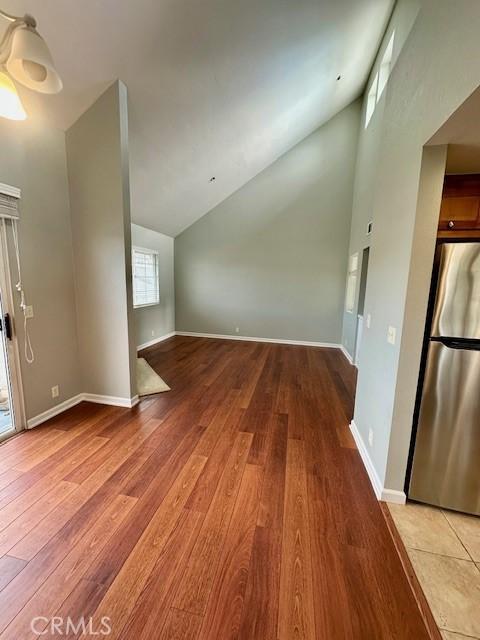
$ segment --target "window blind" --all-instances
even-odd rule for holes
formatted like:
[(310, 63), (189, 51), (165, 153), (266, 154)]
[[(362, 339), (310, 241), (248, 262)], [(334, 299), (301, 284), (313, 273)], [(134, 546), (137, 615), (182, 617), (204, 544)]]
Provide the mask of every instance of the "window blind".
[(20, 190), (5, 184), (0, 183), (0, 217), (5, 218), (19, 218), (19, 205), (21, 194)]

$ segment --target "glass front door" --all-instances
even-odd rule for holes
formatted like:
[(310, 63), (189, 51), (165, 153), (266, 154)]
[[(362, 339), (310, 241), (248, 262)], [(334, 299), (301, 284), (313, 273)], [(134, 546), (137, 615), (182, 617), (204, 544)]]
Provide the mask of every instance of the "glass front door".
[[(12, 243), (12, 231), (11, 222), (3, 219), (0, 222), (0, 442), (26, 427), (26, 423), (21, 375), (20, 356), (18, 346), (18, 327), (14, 316), (16, 307), (21, 318), (22, 313), (14, 296), (12, 285), (12, 274), (10, 270), (9, 250), (9, 238)], [(14, 279), (18, 275), (13, 271)]]
[(15, 421), (14, 410), (12, 400), (12, 394), (10, 377), (8, 347), (8, 341), (11, 340), (11, 328), (9, 315), (5, 313), (3, 304), (1, 290), (0, 293), (0, 330), (1, 328), (0, 345), (0, 438), (4, 437), (10, 433), (15, 431)]

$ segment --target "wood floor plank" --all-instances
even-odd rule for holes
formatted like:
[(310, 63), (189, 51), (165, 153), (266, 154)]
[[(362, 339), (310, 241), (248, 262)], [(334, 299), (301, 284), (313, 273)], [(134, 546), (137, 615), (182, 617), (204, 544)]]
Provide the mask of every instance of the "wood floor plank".
[(112, 500), (110, 505), (81, 539), (57, 566), (25, 605), (0, 636), (4, 640), (12, 640), (34, 638), (38, 635), (32, 632), (30, 625), (31, 620), (36, 616), (40, 616), (44, 618), (42, 625), (37, 624), (36, 628), (46, 627), (48, 622), (65, 599), (73, 590), (84, 574), (89, 565), (94, 562), (96, 557), (101, 549), (106, 543), (109, 537), (115, 535), (118, 528), (137, 500), (128, 496), (117, 496)]
[[(237, 436), (237, 429), (244, 413), (244, 409), (239, 409), (234, 405), (228, 413), (222, 425), (221, 434), (219, 432), (217, 441), (214, 447), (211, 446), (211, 435), (215, 427), (208, 433), (208, 427), (198, 446), (198, 450), (208, 453), (208, 460), (187, 502), (187, 508), (201, 512), (206, 513), (211, 503), (227, 460)], [(209, 446), (207, 446), (207, 438), (210, 442)]]
[(37, 449), (48, 435), (52, 428), (45, 423), (44, 424), (34, 429), (24, 431), (16, 434), (10, 438), (0, 442), (0, 462), (4, 462), (6, 458), (17, 452), (21, 451), (25, 455), (33, 450)]
[(66, 431), (71, 428), (75, 428), (82, 424), (87, 420), (91, 423), (95, 422), (100, 414), (102, 414), (115, 408), (104, 405), (95, 404), (84, 401), (82, 402), (48, 420), (39, 427), (35, 427), (35, 431), (39, 429), (57, 429)]
[(283, 520), (284, 497), (288, 428), (288, 417), (284, 414), (276, 414), (271, 418), (269, 426), (269, 439), (268, 456), (265, 465), (265, 472), (263, 488), (261, 497), (257, 525), (264, 527), (275, 527), (281, 531)]
[(253, 396), (257, 388), (258, 383), (263, 371), (270, 352), (268, 345), (263, 346), (261, 355), (253, 362), (253, 366), (250, 366), (246, 378), (248, 382), (247, 383), (242, 390), (240, 402), (240, 406), (245, 409), (249, 407)]
[[(202, 429), (192, 429), (190, 433), (182, 439), (177, 447), (137, 503), (132, 521), (126, 529), (121, 540), (113, 541), (108, 545), (96, 566), (88, 576), (91, 580), (105, 584), (109, 586), (131, 553), (141, 535), (162, 503), (176, 479), (195, 450), (195, 446), (198, 442)], [(123, 488), (123, 482), (114, 489), (117, 490)], [(114, 480), (116, 474), (114, 474), (107, 484)]]
[(237, 403), (239, 398), (237, 390), (231, 390), (224, 401), (207, 421), (204, 415), (200, 416), (200, 421), (205, 427), (205, 431), (197, 447), (197, 452), (201, 455), (210, 456), (220, 437), (224, 432), (224, 427), (227, 421), (234, 419), (237, 414)]
[(280, 584), (280, 571), (271, 568), (281, 566), (283, 520), (284, 514), (285, 481), (288, 429), (287, 416), (284, 414), (275, 416), (271, 423), (269, 450), (265, 469), (254, 540), (246, 588), (245, 603), (239, 637), (243, 640), (276, 640), (278, 619)]
[(257, 517), (263, 477), (263, 471), (259, 466), (246, 464), (245, 469), (224, 545), (221, 551), (219, 562), (200, 633), (198, 637), (203, 640), (208, 640), (213, 637), (228, 640), (238, 637), (243, 613), (245, 593)]
[(277, 640), (279, 605), (281, 557), (282, 541), (282, 531), (271, 527), (257, 527), (255, 530), (252, 549), (252, 553), (245, 592), (243, 613), (238, 636), (239, 640)]
[(91, 491), (84, 487), (77, 485), (77, 488), (39, 522), (37, 526), (16, 543), (11, 550), (12, 555), (26, 561), (31, 560), (70, 520), (85, 504), (92, 495)]
[[(90, 617), (101, 599), (104, 591), (103, 585), (82, 578), (77, 583), (75, 587), (61, 605), (56, 611), (52, 619), (71, 620), (73, 625), (69, 628), (63, 627), (61, 633), (50, 633), (50, 637), (59, 637), (70, 640), (88, 637)], [(92, 628), (93, 632), (97, 632), (97, 637), (104, 637), (102, 631), (107, 631), (109, 627), (109, 623), (99, 629)]]
[[(309, 487), (311, 520), (310, 525), (313, 581), (314, 587), (314, 601), (316, 621), (317, 626), (324, 631), (326, 637), (336, 640), (355, 639), (354, 630), (357, 626), (357, 610), (355, 602), (350, 601), (351, 597), (347, 580), (344, 574), (344, 561), (342, 557), (349, 549), (347, 542), (347, 532), (343, 522), (338, 522), (335, 506), (330, 503), (335, 499), (324, 479), (309, 475)], [(348, 616), (333, 616), (331, 612), (335, 609), (339, 611), (350, 611)], [(344, 505), (347, 510), (349, 505)]]
[[(162, 447), (157, 446), (151, 454), (138, 469), (136, 474), (129, 479), (126, 483), (124, 491), (129, 495), (137, 497), (144, 495), (151, 483), (158, 478), (158, 470), (164, 467), (182, 441), (190, 435), (195, 437), (191, 439), (194, 441), (203, 434), (203, 430), (194, 428), (190, 425), (186, 424), (182, 426), (177, 425), (174, 429), (169, 421), (165, 421), (161, 426), (158, 434), (162, 439)], [(146, 448), (142, 446), (142, 450)]]
[(9, 582), (26, 566), (26, 562), (17, 558), (12, 556), (5, 555), (0, 558), (0, 592), (4, 589)]
[(122, 409), (117, 407), (117, 411), (109, 414), (101, 418), (98, 422), (96, 428), (96, 435), (110, 439), (123, 432), (128, 425), (134, 422), (137, 424), (143, 424), (153, 417), (153, 407), (146, 403), (141, 405), (136, 405), (133, 409), (129, 410)]
[(15, 469), (8, 469), (0, 473), (0, 490), (6, 487), (21, 476), (24, 474), (22, 472)]
[[(124, 628), (121, 634), (121, 640), (129, 640), (133, 637), (137, 640), (149, 640), (154, 637), (159, 637), (161, 630), (163, 631), (177, 587), (181, 583), (188, 559), (199, 532), (205, 514), (185, 509), (178, 521), (158, 559), (149, 579), (135, 605), (128, 623)], [(164, 631), (162, 635), (168, 635), (168, 633)]]
[(237, 435), (235, 442), (209, 509), (205, 518), (181, 585), (174, 600), (174, 607), (198, 615), (204, 614), (213, 583), (219, 560), (219, 554), (223, 545), (237, 496), (252, 440), (252, 434), (241, 432)]
[(34, 496), (41, 492), (43, 486), (48, 492), (52, 485), (68, 477), (72, 470), (84, 464), (94, 452), (98, 451), (106, 442), (105, 438), (94, 437), (86, 440), (68, 454), (60, 454), (42, 462), (37, 469), (24, 473), (14, 481), (4, 488), (0, 495), (0, 508), (4, 507), (17, 498), (29, 491), (29, 494)]
[(16, 462), (13, 468), (24, 473), (32, 469), (58, 452), (75, 437), (69, 432), (63, 431), (59, 431), (59, 436), (54, 439), (46, 445), (42, 447), (37, 451), (35, 451), (23, 460)]
[(32, 456), (36, 456), (40, 457), (45, 452), (51, 452), (57, 446), (59, 441), (62, 442), (65, 436), (65, 432), (57, 429), (53, 429), (48, 431), (43, 439), (39, 442), (37, 447), (35, 447), (35, 443), (29, 443), (32, 445), (28, 448), (22, 449), (20, 448), (4, 458), (0, 463), (0, 472), (17, 467), (17, 468), (26, 461), (30, 460)]
[(51, 488), (51, 483), (49, 479), (42, 479), (13, 500), (10, 501), (0, 509), (0, 530), (5, 528), (11, 524), (16, 519), (37, 501), (47, 494)]
[(39, 524), (48, 513), (61, 504), (63, 500), (77, 488), (75, 484), (62, 481), (55, 485), (30, 507), (8, 525), (3, 528), (0, 532), (0, 556), (6, 554), (34, 528)]
[[(107, 446), (114, 444), (115, 448), (95, 469), (81, 484), (93, 491), (101, 487), (148, 439), (162, 424), (158, 420), (152, 419), (145, 424), (138, 428), (131, 437), (121, 443), (117, 442), (113, 443), (112, 439)], [(73, 474), (66, 478), (72, 481)]]
[(313, 594), (313, 579), (311, 563), (310, 534), (308, 511), (305, 453), (304, 442), (296, 439), (289, 439), (287, 446), (287, 457), (282, 558), (280, 585), (280, 599), (278, 625), (278, 636), (280, 640), (288, 640), (295, 638), (308, 640), (316, 638)]
[(175, 609), (169, 609), (166, 623), (157, 640), (195, 640), (198, 636), (199, 631), (202, 623), (202, 617), (197, 615)]
[(110, 441), (104, 437), (83, 434), (75, 439), (75, 443), (71, 442), (48, 458), (42, 461), (29, 472), (25, 472), (23, 477), (27, 478), (31, 477), (34, 481), (38, 478), (49, 477), (52, 483), (65, 478), (77, 468), (81, 467), (87, 463), (90, 457), (94, 455)]
[[(54, 441), (50, 442), (39, 450), (35, 450), (30, 456), (16, 464), (15, 468), (21, 471), (25, 472), (33, 469), (56, 454), (64, 452), (70, 452), (75, 442), (81, 447), (84, 443), (84, 437), (94, 431), (96, 424), (96, 419), (83, 419), (77, 425), (66, 431), (60, 431), (60, 437), (56, 437)], [(112, 409), (111, 407), (105, 407), (98, 411), (97, 417), (104, 415)]]
[(95, 612), (94, 620), (98, 622), (104, 616), (108, 616), (112, 622), (111, 639), (118, 638), (156, 563), (158, 556), (161, 552), (180, 517), (188, 496), (192, 489), (206, 462), (206, 457), (193, 455), (187, 463), (142, 535)]
[[(80, 508), (31, 560), (27, 563), (25, 567), (5, 588), (0, 594), (0, 631), (3, 631), (50, 575), (73, 547), (77, 545), (105, 513), (111, 505), (116, 496), (99, 491), (84, 502)], [(14, 555), (11, 550), (10, 555)]]
[(105, 447), (89, 458), (81, 467), (77, 467), (71, 474), (65, 477), (66, 480), (78, 483), (83, 483), (87, 481), (91, 484), (101, 483), (103, 477), (109, 476), (109, 470), (119, 461), (123, 462), (139, 446), (161, 425), (160, 421), (153, 419), (149, 419), (143, 424), (138, 424), (135, 420), (128, 424), (123, 431), (110, 439)]

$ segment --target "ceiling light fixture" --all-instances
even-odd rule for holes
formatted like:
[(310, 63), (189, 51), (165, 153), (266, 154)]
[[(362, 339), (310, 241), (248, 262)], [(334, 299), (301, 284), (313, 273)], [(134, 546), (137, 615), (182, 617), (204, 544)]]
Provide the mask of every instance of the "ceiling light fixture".
[(8, 27), (0, 43), (0, 116), (12, 119), (24, 119), (26, 115), (14, 85), (8, 76), (6, 72), (15, 80), (27, 87), (41, 93), (51, 94), (58, 93), (62, 88), (62, 81), (55, 68), (51, 54), (45, 42), (36, 29), (36, 19), (27, 14), (22, 17), (16, 17), (0, 10), (0, 16), (12, 23)]

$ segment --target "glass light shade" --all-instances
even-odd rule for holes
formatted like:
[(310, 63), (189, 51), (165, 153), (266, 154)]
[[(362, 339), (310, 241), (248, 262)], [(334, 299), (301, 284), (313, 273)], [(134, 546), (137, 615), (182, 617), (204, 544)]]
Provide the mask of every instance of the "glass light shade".
[(55, 68), (51, 54), (43, 38), (31, 27), (18, 27), (12, 34), (11, 52), (6, 64), (7, 70), (13, 78), (25, 86), (38, 92), (50, 94), (58, 93), (63, 87), (62, 81)]
[(13, 120), (25, 120), (27, 116), (14, 85), (10, 78), (4, 73), (0, 72), (0, 117), (2, 117)]

